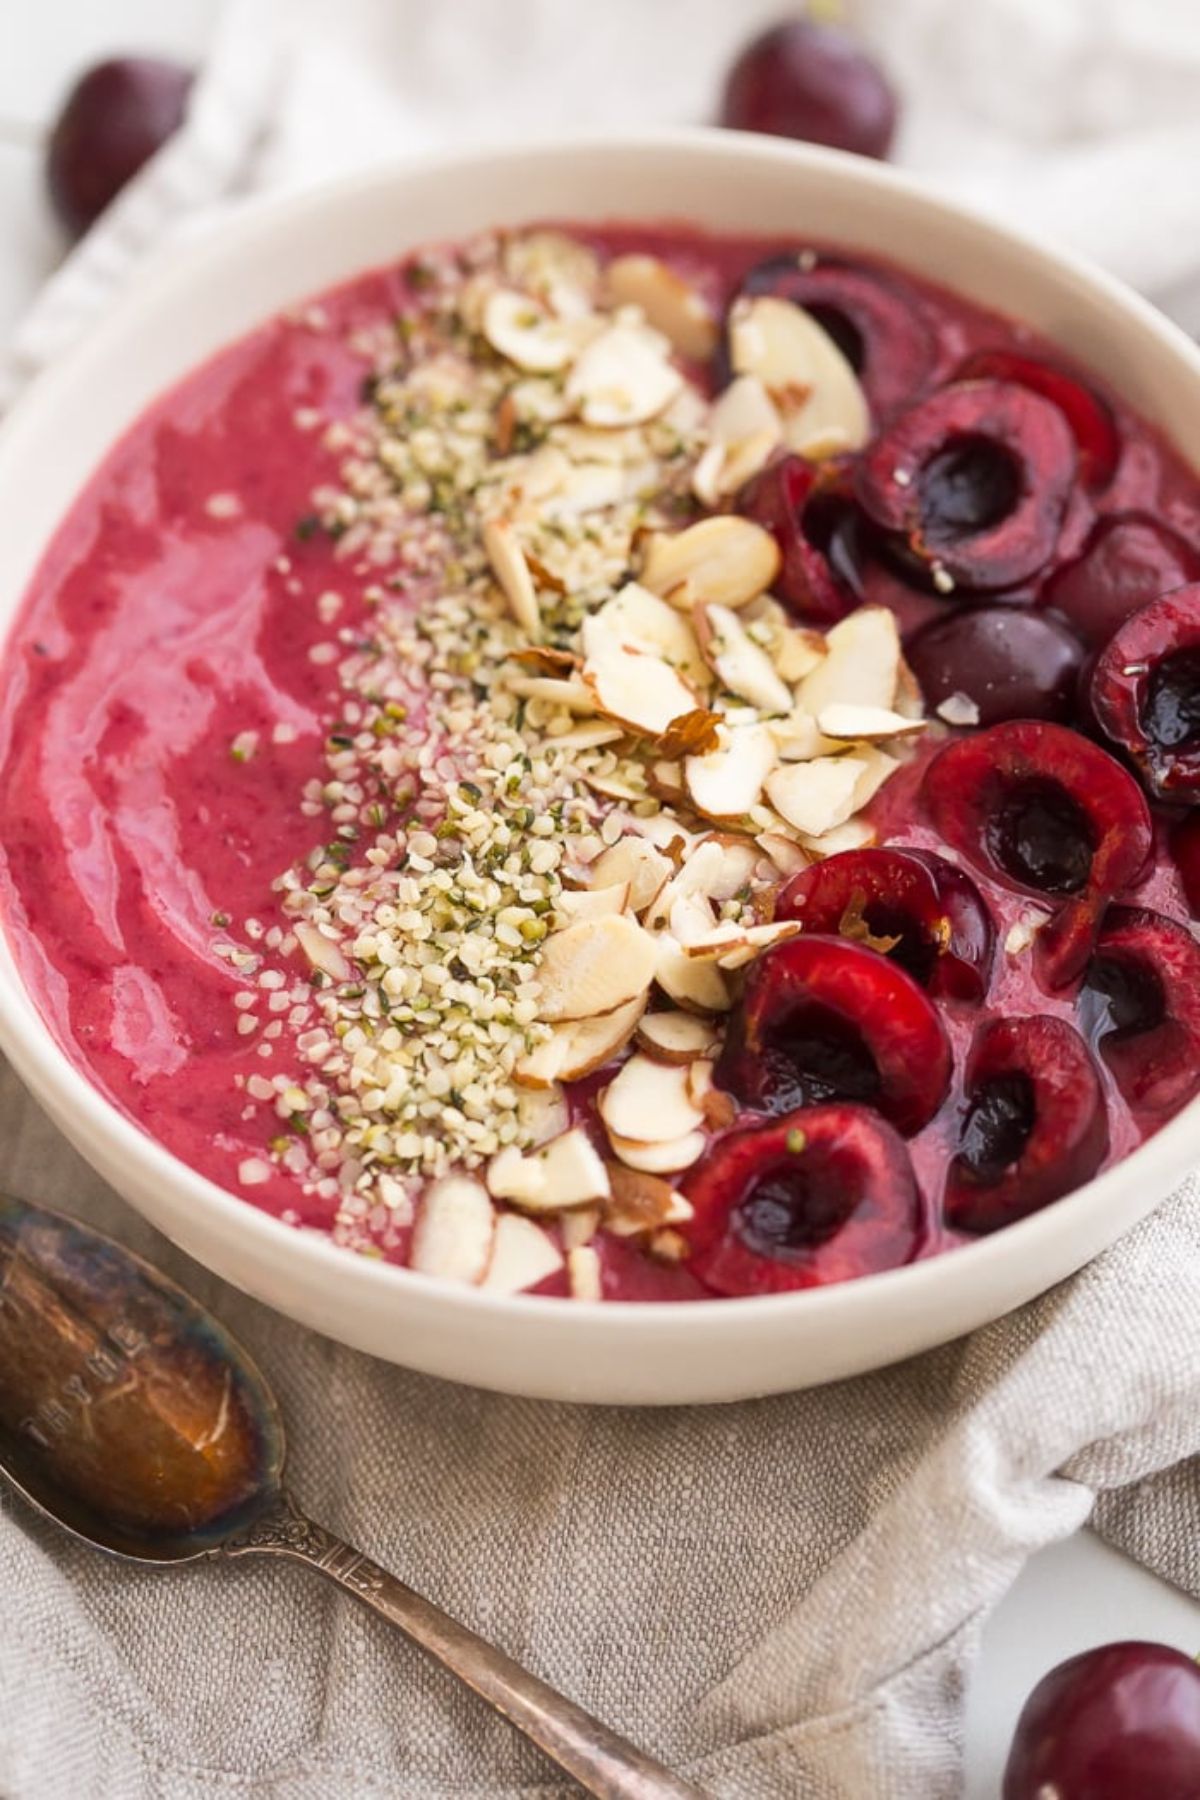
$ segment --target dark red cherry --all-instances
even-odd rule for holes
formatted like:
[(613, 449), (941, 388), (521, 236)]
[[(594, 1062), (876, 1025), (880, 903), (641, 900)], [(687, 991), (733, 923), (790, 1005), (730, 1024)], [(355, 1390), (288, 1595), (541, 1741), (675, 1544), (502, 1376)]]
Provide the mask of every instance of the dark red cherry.
[(883, 73), (852, 36), (834, 26), (797, 18), (777, 25), (752, 40), (741, 52), (726, 81), (719, 120), (724, 127), (799, 139), (878, 158), (887, 157), (898, 119), (895, 94)]
[(798, 618), (823, 624), (834, 623), (857, 605), (857, 510), (843, 494), (831, 473), (798, 456), (787, 456), (770, 465), (744, 487), (737, 497), (737, 511), (772, 532), (781, 552), (781, 568), (771, 590)]
[(1200, 551), (1165, 524), (1145, 514), (1130, 512), (1103, 517), (1096, 523), (1080, 555), (1050, 577), (1041, 596), (1043, 603), (1059, 611), (1088, 646), (1103, 646), (1133, 613), (1164, 593), (1200, 579)]
[(954, 380), (989, 379), (1021, 385), (1053, 402), (1066, 418), (1076, 442), (1080, 477), (1087, 489), (1098, 493), (1110, 484), (1120, 458), (1121, 442), (1113, 412), (1108, 403), (1085, 383), (1055, 363), (1007, 349), (994, 348), (977, 351), (970, 355), (956, 372)]
[(687, 1178), (683, 1188), (695, 1214), (685, 1227), (693, 1272), (717, 1293), (751, 1295), (826, 1285), (906, 1263), (918, 1253), (925, 1236), (924, 1209), (906, 1147), (894, 1128), (865, 1108), (841, 1103), (797, 1108), (778, 1119), (733, 1130), (718, 1141)]
[(1079, 1022), (1133, 1110), (1161, 1115), (1171, 1115), (1200, 1089), (1200, 946), (1185, 925), (1148, 909), (1112, 907), (1107, 914), (1092, 957), (1085, 970), (1077, 1002)]
[(47, 146), (46, 177), (52, 205), (65, 228), (75, 237), (86, 231), (124, 186), (182, 124), (194, 73), (174, 63), (151, 58), (124, 58), (107, 61), (88, 70), (72, 88), (53, 127)]
[(939, 1108), (949, 1086), (952, 1058), (944, 1027), (930, 999), (900, 966), (870, 949), (843, 938), (807, 934), (768, 951), (750, 967), (740, 1001), (730, 1015), (725, 1043), (715, 1071), (716, 1084), (754, 1108), (778, 1113), (825, 1100), (848, 1100), (871, 1105), (906, 1135), (920, 1130)]
[(932, 572), (935, 582), (983, 590), (1009, 588), (1040, 571), (1053, 553), (1076, 472), (1076, 446), (1064, 414), (1048, 400), (1012, 383), (977, 381), (949, 385), (900, 415), (863, 453), (857, 473), (857, 497), (872, 520), (897, 536), (918, 565)]
[(1106, 905), (1142, 878), (1152, 850), (1152, 825), (1145, 798), (1128, 772), (1108, 753), (1062, 725), (1014, 720), (949, 743), (931, 759), (922, 781), (922, 800), (931, 820), (946, 842), (988, 875), (1011, 888), (1058, 904), (1036, 937), (1035, 962), (1040, 977), (1052, 990), (1066, 985), (1078, 975), (1091, 954)]
[(1119, 628), (1097, 661), (1090, 687), (1091, 708), (1102, 730), (1132, 757), (1152, 793), (1162, 800), (1192, 803), (1200, 799), (1200, 583), (1186, 586), (1143, 607)]
[(982, 727), (1018, 718), (1067, 721), (1074, 714), (1076, 688), (1085, 652), (1077, 637), (1065, 624), (1041, 612), (1006, 605), (957, 610), (931, 621), (906, 642), (905, 655), (930, 709), (960, 693), (974, 701)]
[(1171, 831), (1169, 842), (1171, 854), (1178, 870), (1185, 898), (1193, 917), (1200, 918), (1200, 809), (1191, 812)]
[(1160, 1644), (1126, 1641), (1095, 1647), (1056, 1666), (1035, 1686), (1020, 1715), (1005, 1772), (1002, 1800), (1194, 1800), (1200, 1795), (1200, 1665), (1181, 1652)]
[(982, 1233), (998, 1229), (1037, 1210), (1090, 1179), (1104, 1160), (1108, 1147), (1107, 1119), (1100, 1076), (1085, 1042), (1067, 1022), (1053, 1017), (993, 1018), (979, 1028), (972, 1043), (964, 1075), (965, 1110), (959, 1129), (958, 1146), (947, 1173), (944, 1207), (947, 1220), (955, 1229)]
[(884, 420), (926, 388), (937, 358), (936, 342), (919, 298), (900, 279), (803, 249), (773, 256), (752, 267), (740, 285), (741, 295), (772, 295), (792, 301), (810, 313), (836, 343), (858, 375), (876, 421)]
[(776, 900), (775, 918), (802, 920), (807, 932), (842, 936), (887, 954), (932, 996), (980, 1002), (987, 993), (994, 955), (995, 931), (991, 916), (976, 886), (964, 872), (935, 853), (891, 848), (872, 848), (841, 853), (813, 864), (790, 879)]

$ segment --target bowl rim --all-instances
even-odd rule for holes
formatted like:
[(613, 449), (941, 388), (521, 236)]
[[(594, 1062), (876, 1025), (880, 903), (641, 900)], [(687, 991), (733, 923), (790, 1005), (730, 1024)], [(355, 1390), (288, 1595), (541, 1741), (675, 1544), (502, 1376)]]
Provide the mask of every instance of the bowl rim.
[[(799, 1307), (810, 1320), (835, 1312), (850, 1327), (857, 1316), (865, 1326), (884, 1295), (918, 1308), (936, 1302), (942, 1284), (968, 1268), (981, 1277), (1015, 1262), (1037, 1261), (1040, 1250), (1071, 1238), (1088, 1210), (1111, 1206), (1132, 1180), (1166, 1196), (1200, 1155), (1200, 1096), (1155, 1134), (1092, 1180), (1041, 1211), (952, 1251), (833, 1285), (774, 1294), (675, 1301), (607, 1300), (600, 1306), (572, 1306), (559, 1296), (491, 1293), (349, 1251), (318, 1230), (291, 1226), (186, 1164), (112, 1102), (71, 1058), (37, 1008), (5, 940), (0, 958), (0, 1047), (38, 1099), (67, 1112), (89, 1143), (102, 1143), (214, 1219), (226, 1240), (303, 1265), (352, 1291), (423, 1295), (460, 1314), (464, 1327), (483, 1318), (607, 1341), (632, 1324), (680, 1349), (693, 1338), (738, 1337), (755, 1322), (782, 1321)], [(606, 155), (671, 151), (705, 162), (788, 165), (887, 192), (1014, 258), (1063, 276), (1098, 294), (1138, 332), (1151, 335), (1200, 380), (1200, 347), (1141, 296), (1092, 263), (943, 195), (926, 178), (831, 149), (712, 128), (666, 128), (479, 147), (453, 155), (437, 152), (383, 162), (298, 191), (251, 196), (223, 217), (219, 230), (209, 227), (155, 253), (132, 294), (126, 294), (17, 400), (0, 426), (0, 484), (19, 457), (25, 422), (82, 381), (91, 363), (124, 338), (131, 315), (165, 308), (199, 270), (235, 265), (267, 219), (277, 231), (367, 190), (407, 185), (427, 170), (451, 176), (544, 158), (603, 159)], [(20, 615), (23, 593), (0, 634), (0, 653)], [(182, 381), (199, 363), (192, 359), (171, 380)], [(1150, 1209), (1150, 1202), (1131, 1216), (1123, 1231)]]

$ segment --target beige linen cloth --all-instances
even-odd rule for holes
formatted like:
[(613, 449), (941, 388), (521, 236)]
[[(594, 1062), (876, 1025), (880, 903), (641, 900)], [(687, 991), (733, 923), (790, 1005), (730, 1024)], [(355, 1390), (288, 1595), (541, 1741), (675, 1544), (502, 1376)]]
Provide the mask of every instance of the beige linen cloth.
[[(193, 1266), (114, 1200), (7, 1075), (0, 1079), (0, 1186), (77, 1212), (151, 1257), (212, 1306), (246, 1342), (276, 1385), (292, 1430), (294, 1490), (314, 1514), (717, 1796), (843, 1800), (950, 1800), (961, 1791), (961, 1695), (984, 1617), (1032, 1551), (1095, 1518), (1104, 1534), (1200, 1599), (1200, 1190), (1193, 1183), (1080, 1276), (999, 1324), (914, 1362), (833, 1388), (719, 1409), (636, 1413), (546, 1405), (460, 1389), (371, 1361), (290, 1325)], [(0, 1791), (10, 1800), (327, 1800), (485, 1796), (546, 1800), (568, 1790), (516, 1736), (350, 1602), (295, 1569), (250, 1562), (167, 1573), (119, 1567), (61, 1537), (14, 1502), (0, 1511)], [(630, 93), (586, 74), (614, 67), (612, 32), (641, 33), (631, 75), (645, 119), (696, 116), (729, 44), (776, 7), (673, 0), (584, 10), (557, 0), (448, 0), (438, 7), (337, 0), (338, 54), (319, 35), (330, 0), (295, 0), (287, 31), (262, 0), (230, 18), (186, 133), (142, 179), (46, 293), (1, 372), (12, 386), (82, 326), (171, 217), (263, 180), (330, 160), (329, 114), (354, 94), (361, 144), (433, 137), (428, 94), (442, 92), (465, 117), (484, 64), (501, 77), (511, 119), (547, 70), (575, 69), (576, 123), (596, 122), (599, 95)], [(1077, 192), (1089, 167), (1105, 171), (1106, 210), (1066, 209), (1076, 234), (1106, 229), (1116, 264), (1184, 301), (1196, 288), (1193, 163), (1149, 186), (1140, 178), (1171, 132), (1186, 146), (1200, 83), (1200, 44), (1170, 0), (1124, 9), (1083, 0), (862, 0), (859, 10), (907, 75), (915, 161), (953, 138), (955, 118), (924, 103), (937, 72), (973, 118), (995, 204), (1019, 191), (1025, 159), (1036, 156), (1042, 189)], [(1007, 42), (1020, 83), (1000, 92), (995, 51)], [(1120, 172), (1136, 169), (1136, 206), (1121, 207)], [(648, 73), (662, 67), (662, 107), (653, 114)], [(1051, 109), (1067, 93), (1075, 110), (1055, 127)]]

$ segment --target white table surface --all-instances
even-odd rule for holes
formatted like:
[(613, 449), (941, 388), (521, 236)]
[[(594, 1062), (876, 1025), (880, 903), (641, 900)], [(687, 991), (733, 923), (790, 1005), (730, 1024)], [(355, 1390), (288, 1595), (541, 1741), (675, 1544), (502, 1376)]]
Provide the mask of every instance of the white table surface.
[[(71, 76), (90, 61), (122, 51), (160, 53), (192, 61), (202, 52), (216, 12), (216, 0), (37, 0), (19, 8), (9, 0), (12, 11), (0, 66), (0, 334), (8, 330), (62, 250), (42, 195), (39, 138)], [(1034, 1557), (987, 1626), (983, 1655), (969, 1695), (967, 1723), (969, 1772), (965, 1800), (996, 1800), (1006, 1749), (1023, 1699), (1034, 1682), (1057, 1661), (1090, 1645), (1121, 1637), (1157, 1638), (1193, 1654), (1200, 1650), (1200, 1607), (1085, 1532)]]

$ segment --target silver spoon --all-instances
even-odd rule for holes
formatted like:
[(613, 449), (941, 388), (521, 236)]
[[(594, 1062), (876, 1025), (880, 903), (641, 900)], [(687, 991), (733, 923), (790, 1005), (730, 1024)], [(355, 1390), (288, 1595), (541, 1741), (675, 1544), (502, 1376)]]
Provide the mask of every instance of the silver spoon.
[(39, 1511), (96, 1548), (143, 1563), (174, 1564), (215, 1557), (280, 1556), (306, 1564), (363, 1602), (464, 1681), (588, 1792), (605, 1800), (704, 1800), (703, 1795), (297, 1509), (282, 1485), (286, 1438), (277, 1402), (250, 1357), (210, 1314), (143, 1260), (67, 1216), (0, 1196), (0, 1473)]

